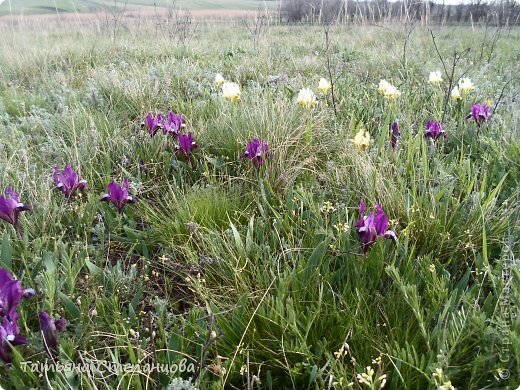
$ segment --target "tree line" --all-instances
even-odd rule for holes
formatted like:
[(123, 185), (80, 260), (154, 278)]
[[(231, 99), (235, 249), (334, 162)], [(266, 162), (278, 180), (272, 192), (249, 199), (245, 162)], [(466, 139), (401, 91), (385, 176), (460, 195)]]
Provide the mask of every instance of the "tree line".
[(380, 22), (394, 20), (407, 21), (418, 21), (422, 24), (438, 23), (442, 24), (486, 22), (500, 26), (509, 25), (518, 25), (520, 21), (520, 3), (515, 0), (499, 0), (495, 1), (473, 0), (469, 3), (461, 3), (454, 5), (449, 5), (444, 2), (412, 0), (406, 0), (391, 2), (386, 0), (280, 0), (279, 7), (279, 19), (291, 23), (301, 22), (314, 23), (328, 23), (337, 22), (341, 23), (358, 22)]

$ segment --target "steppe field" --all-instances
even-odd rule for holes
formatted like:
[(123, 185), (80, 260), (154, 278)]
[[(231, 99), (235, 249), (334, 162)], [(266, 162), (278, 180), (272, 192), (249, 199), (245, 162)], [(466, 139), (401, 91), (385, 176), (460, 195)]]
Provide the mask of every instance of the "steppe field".
[(68, 9), (43, 15), (29, 1), (23, 14), (1, 4), (0, 29), (0, 389), (519, 389), (520, 382), (519, 256), (520, 252), (520, 27), (473, 21), (464, 25), (388, 22), (288, 23), (275, 15), (276, 5), (252, 1), (227, 1), (224, 9), (207, 0), (188, 12), (170, 8), (97, 8)]

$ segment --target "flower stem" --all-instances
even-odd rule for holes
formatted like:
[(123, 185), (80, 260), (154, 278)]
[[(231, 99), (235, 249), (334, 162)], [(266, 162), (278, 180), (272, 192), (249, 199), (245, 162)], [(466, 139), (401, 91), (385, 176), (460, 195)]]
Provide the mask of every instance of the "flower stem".
[(310, 143), (312, 139), (311, 127), (310, 112), (309, 110), (307, 117), (306, 124), (306, 136), (305, 134), (306, 143)]
[(23, 239), (22, 235), (21, 230), (18, 223), (14, 224), (13, 226), (17, 235), (20, 240), (24, 240)]

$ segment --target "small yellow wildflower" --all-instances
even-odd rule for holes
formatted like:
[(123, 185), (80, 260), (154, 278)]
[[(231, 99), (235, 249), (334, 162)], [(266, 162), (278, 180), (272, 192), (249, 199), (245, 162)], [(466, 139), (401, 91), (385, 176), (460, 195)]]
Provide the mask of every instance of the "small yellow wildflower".
[(401, 96), (401, 93), (396, 87), (392, 86), (388, 89), (385, 92), (384, 97), (387, 99), (391, 100), (396, 99)]
[(456, 86), (452, 89), (451, 96), (454, 100), (461, 100), (462, 98), (460, 91), (458, 86)]
[(304, 88), (299, 91), (299, 93), (297, 99), (297, 103), (306, 108), (310, 108), (315, 106), (317, 105), (317, 101), (316, 96), (313, 91), (309, 88)]
[(470, 78), (463, 78), (459, 81), (459, 85), (458, 86), (461, 93), (468, 93), (473, 91), (474, 89), (475, 91), (475, 87)]
[(331, 84), (330, 83), (327, 79), (323, 78), (321, 78), (319, 82), (318, 89), (324, 94), (328, 94), (331, 88)]
[(374, 359), (372, 359), (372, 363), (374, 364), (381, 365), (382, 361), (382, 359), (380, 355), (379, 357), (378, 357)]
[(348, 355), (350, 348), (348, 344), (349, 343), (344, 343), (340, 348), (338, 351), (334, 352), (334, 357), (335, 355), (336, 359), (339, 359), (343, 357)]
[(430, 84), (437, 85), (441, 83), (443, 81), (442, 76), (440, 71), (432, 71), (434, 72), (430, 72), (428, 81)]
[(392, 86), (390, 83), (383, 79), (381, 79), (378, 86), (378, 91), (382, 94), (384, 94), (387, 89)]
[(240, 88), (237, 83), (231, 82), (223, 82), (222, 87), (223, 97), (227, 100), (232, 101), (236, 101), (240, 99)]
[(330, 213), (334, 211), (336, 211), (336, 209), (330, 201), (325, 201), (323, 205), (320, 210), (323, 213)]
[(383, 95), (385, 99), (390, 99), (388, 100), (399, 98), (397, 97), (401, 96), (401, 92), (394, 86), (385, 80), (383, 79), (379, 81), (378, 90)]
[(456, 390), (456, 389), (451, 383), (448, 379), (443, 372), (442, 368), (437, 368), (433, 374), (433, 378), (437, 387), (437, 390)]
[(359, 374), (355, 375), (360, 384), (372, 385), (373, 384), (373, 380), (374, 370), (369, 366), (366, 367), (366, 372)]
[(371, 142), (371, 138), (369, 132), (363, 129), (360, 129), (354, 138), (351, 140), (354, 144), (359, 150), (364, 150), (368, 148)]
[(334, 228), (338, 230), (338, 232), (341, 231), (346, 233), (347, 232), (350, 230), (350, 226), (346, 223), (338, 223), (334, 225)]
[(217, 73), (215, 76), (214, 81), (215, 84), (219, 89), (226, 81), (222, 75), (223, 74)]

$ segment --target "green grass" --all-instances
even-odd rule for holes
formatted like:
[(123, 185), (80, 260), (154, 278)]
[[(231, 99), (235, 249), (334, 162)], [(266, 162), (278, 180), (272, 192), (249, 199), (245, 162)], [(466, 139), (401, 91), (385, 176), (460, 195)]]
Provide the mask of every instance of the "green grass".
[(119, 10), (125, 9), (130, 10), (142, 7), (170, 7), (174, 6), (184, 10), (219, 10), (223, 9), (238, 10), (248, 10), (255, 11), (266, 7), (270, 10), (277, 8), (277, 2), (268, 0), (265, 4), (260, 0), (180, 0), (173, 2), (169, 0), (161, 0), (157, 1), (145, 0), (112, 1), (108, 0), (57, 0), (54, 2), (48, 2), (43, 5), (41, 1), (35, 0), (30, 0), (10, 1), (6, 0), (0, 6), (0, 16), (12, 14), (15, 15), (43, 14), (64, 13), (73, 13), (98, 12), (106, 10), (113, 10), (115, 6)]
[(41, 14), (56, 13), (56, 10), (61, 13), (68, 12), (87, 12), (95, 9), (88, 6), (90, 2), (83, 2), (79, 3), (71, 0), (58, 0), (55, 2), (48, 2), (43, 5), (41, 1), (31, 0), (23, 0), (9, 3), (9, 1), (4, 1), (0, 6), (0, 15), (9, 15), (11, 12), (13, 15), (26, 14)]
[(267, 1), (265, 2), (257, 0), (226, 0), (222, 1), (218, 0), (197, 0), (195, 1), (183, 0), (177, 2), (176, 5), (184, 9), (222, 9), (251, 10), (264, 9), (265, 6), (269, 9), (276, 9), (277, 5), (277, 1)]
[[(0, 266), (13, 272), (26, 288), (36, 288), (36, 296), (21, 303), (19, 325), (29, 344), (16, 347), (11, 366), (0, 366), (0, 384), (6, 388), (154, 388), (192, 377), (193, 372), (147, 374), (142, 367), (132, 374), (52, 373), (42, 377), (31, 367), (23, 371), (24, 361), (46, 362), (37, 315), (43, 309), (70, 322), (59, 336), (59, 360), (64, 363), (98, 362), (179, 364), (184, 357), (198, 372), (195, 384), (198, 388), (293, 388), (379, 388), (385, 379), (385, 389), (441, 389), (449, 383), (459, 389), (515, 389), (520, 381), (518, 362), (520, 356), (519, 319), (507, 317), (520, 303), (518, 286), (520, 153), (517, 67), (520, 31), (503, 29), (494, 49), (483, 27), (433, 29), (444, 62), (451, 63), (453, 52), (470, 48), (455, 70), (455, 77), (470, 77), (477, 90), (460, 102), (449, 100), (444, 123), (448, 139), (431, 142), (423, 137), (426, 120), (442, 118), (444, 92), (426, 83), (430, 71), (443, 70), (427, 29), (415, 28), (408, 43), (406, 67), (401, 61), (405, 32), (401, 27), (335, 26), (331, 32), (330, 60), (335, 78), (336, 116), (329, 96), (319, 96), (318, 106), (308, 111), (295, 103), (300, 88), (309, 87), (316, 91), (320, 77), (327, 77), (322, 27), (272, 25), (255, 47), (246, 28), (238, 23), (201, 23), (185, 42), (166, 25), (158, 29), (154, 20), (143, 19), (114, 30), (112, 25), (92, 29), (71, 25), (39, 30), (0, 30), (0, 189), (11, 184), (34, 209), (20, 214), (20, 237), (11, 225), (0, 221)], [(175, 157), (174, 140), (159, 133), (153, 139), (139, 126), (147, 112), (181, 112), (199, 147), (188, 162)], [(355, 228), (362, 199), (370, 211), (380, 202), (398, 236), (397, 243), (380, 238), (363, 257)], [(88, 182), (88, 191), (69, 202), (53, 187), (53, 167), (70, 163)], [(110, 181), (128, 178), (137, 201), (118, 214), (112, 205), (99, 201)], [(256, 137), (268, 142), (271, 154), (260, 169), (241, 157), (249, 140)], [(473, 104), (489, 99), (498, 106), (491, 119), (478, 129), (473, 121), (463, 119)], [(240, 102), (226, 102), (212, 82), (217, 71), (241, 86)], [(382, 77), (398, 87), (403, 95), (395, 102), (385, 101), (376, 90)], [(351, 141), (361, 127), (369, 131), (373, 141), (367, 150), (358, 150)], [(389, 145), (389, 126), (397, 117), (401, 127), (400, 145), (394, 152)], [(371, 386), (361, 383), (368, 365), (374, 370)]]

